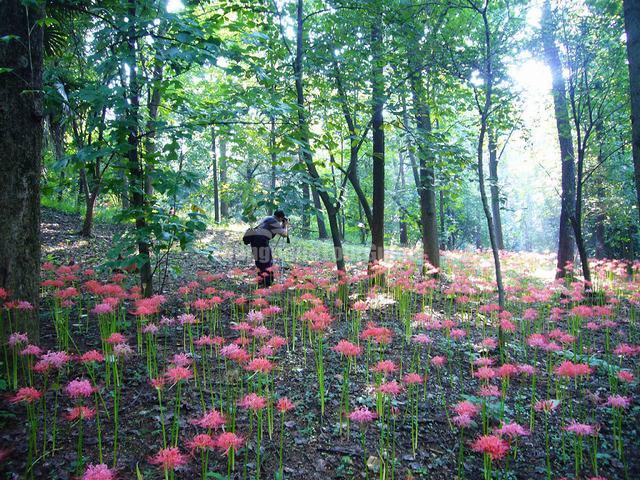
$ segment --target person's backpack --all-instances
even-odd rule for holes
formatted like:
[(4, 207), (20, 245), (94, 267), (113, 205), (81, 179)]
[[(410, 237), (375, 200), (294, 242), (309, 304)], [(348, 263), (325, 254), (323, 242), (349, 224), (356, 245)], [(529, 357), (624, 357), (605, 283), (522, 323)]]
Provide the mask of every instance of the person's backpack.
[(251, 244), (252, 238), (256, 235), (255, 228), (251, 227), (245, 231), (245, 232), (242, 238), (242, 242), (246, 245), (247, 245)]

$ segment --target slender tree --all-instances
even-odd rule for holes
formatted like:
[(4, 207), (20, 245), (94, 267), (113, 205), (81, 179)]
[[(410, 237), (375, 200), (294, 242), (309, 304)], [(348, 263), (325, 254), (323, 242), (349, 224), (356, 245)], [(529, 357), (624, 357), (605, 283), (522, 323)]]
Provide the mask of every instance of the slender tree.
[(562, 189), (556, 278), (562, 278), (567, 274), (566, 267), (568, 262), (573, 262), (575, 242), (570, 218), (574, 216), (576, 188), (574, 151), (569, 117), (565, 83), (562, 72), (562, 65), (555, 37), (555, 23), (553, 19), (549, 0), (545, 0), (541, 23), (541, 36), (545, 59), (551, 71), (552, 77), (552, 92), (562, 167), (561, 179)]

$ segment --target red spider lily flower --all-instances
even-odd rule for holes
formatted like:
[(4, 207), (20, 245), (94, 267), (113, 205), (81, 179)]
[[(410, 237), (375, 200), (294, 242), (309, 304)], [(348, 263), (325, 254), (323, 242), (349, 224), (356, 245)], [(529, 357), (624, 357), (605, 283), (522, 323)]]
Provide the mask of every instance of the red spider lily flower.
[(453, 410), (459, 415), (466, 415), (472, 418), (478, 414), (480, 410), (478, 406), (471, 402), (467, 400), (460, 402), (453, 406)]
[(207, 434), (202, 433), (197, 435), (191, 440), (186, 442), (187, 446), (192, 452), (196, 450), (204, 451), (207, 450), (211, 450), (216, 447), (216, 443), (211, 436)]
[(592, 373), (592, 369), (586, 364), (578, 363), (574, 363), (568, 360), (563, 362), (553, 370), (557, 375), (563, 377), (568, 377), (573, 378), (579, 376), (588, 375)]
[(417, 373), (412, 372), (404, 375), (403, 380), (404, 383), (408, 385), (416, 384), (420, 384), (423, 380), (422, 376)]
[(412, 337), (413, 342), (425, 345), (434, 343), (433, 342), (433, 341), (428, 335), (424, 334), (417, 334)]
[(498, 460), (504, 457), (507, 453), (509, 449), (509, 445), (506, 441), (495, 435), (483, 435), (476, 439), (471, 446), (472, 450), (488, 455), (493, 460)]
[(232, 432), (223, 432), (215, 438), (215, 446), (218, 450), (222, 451), (224, 455), (228, 455), (230, 450), (237, 451), (243, 445), (244, 441), (243, 437), (239, 436)]
[(531, 433), (516, 422), (512, 422), (510, 423), (503, 423), (500, 428), (493, 429), (495, 433), (502, 436), (506, 436), (507, 438), (512, 439), (519, 436), (527, 436)]
[(377, 414), (366, 407), (360, 407), (349, 414), (349, 419), (353, 422), (363, 424), (369, 423), (377, 418)]
[(466, 414), (460, 414), (462, 415), (457, 415), (452, 418), (452, 423), (460, 428), (465, 428), (469, 427), (472, 423), (473, 421), (472, 417)]
[(246, 409), (254, 411), (262, 410), (266, 407), (267, 403), (265, 398), (254, 393), (251, 393), (244, 396), (238, 403), (239, 406)]
[(165, 381), (164, 377), (156, 377), (158, 378), (153, 378), (149, 380), (149, 381), (153, 388), (157, 389), (155, 390), (160, 390), (164, 388), (166, 382)]
[(358, 356), (362, 352), (362, 348), (352, 343), (347, 340), (340, 340), (332, 349), (336, 352), (346, 357), (354, 357)]
[(165, 376), (168, 381), (173, 384), (176, 384), (181, 381), (190, 379), (193, 375), (191, 370), (185, 367), (179, 366), (175, 366), (167, 369)]
[(87, 363), (94, 362), (98, 363), (104, 361), (104, 357), (102, 353), (96, 350), (90, 350), (79, 357), (79, 361), (82, 363)]
[(500, 390), (497, 386), (493, 385), (483, 385), (483, 386), (479, 388), (478, 393), (479, 396), (484, 397), (497, 397), (501, 396), (501, 394)]
[(8, 346), (12, 347), (12, 348), (17, 346), (18, 345), (24, 344), (28, 343), (28, 337), (26, 333), (15, 332), (10, 335), (8, 340), (7, 342)]
[(291, 400), (286, 397), (281, 397), (278, 401), (276, 405), (276, 409), (283, 414), (295, 408), (294, 404)]
[(245, 368), (246, 370), (251, 371), (263, 373), (268, 373), (274, 368), (274, 364), (266, 358), (259, 357), (250, 361), (248, 365)]
[(199, 323), (199, 319), (194, 315), (185, 313), (185, 314), (180, 315), (177, 317), (177, 321), (182, 325), (190, 325), (194, 324)]
[(97, 315), (105, 315), (110, 314), (114, 311), (114, 307), (112, 304), (106, 303), (100, 303), (95, 306), (91, 311), (93, 313)]
[(224, 427), (226, 423), (226, 420), (223, 414), (218, 411), (214, 409), (207, 412), (201, 417), (197, 419), (191, 421), (191, 423), (200, 427), (209, 429), (214, 430)]
[(496, 376), (496, 372), (493, 368), (489, 367), (483, 366), (473, 373), (473, 376), (482, 380), (490, 380)]
[(193, 360), (185, 353), (178, 353), (174, 354), (170, 362), (172, 364), (175, 366), (182, 367), (187, 367), (193, 363)]
[(20, 355), (24, 356), (28, 356), (30, 355), (35, 357), (39, 357), (42, 353), (42, 349), (36, 345), (30, 344), (29, 343), (20, 353)]
[(626, 396), (616, 395), (612, 395), (608, 397), (607, 401), (604, 405), (614, 408), (621, 409), (625, 409), (629, 407), (631, 403), (631, 398)]
[(383, 383), (378, 387), (378, 391), (383, 394), (392, 396), (396, 396), (402, 391), (402, 387), (396, 380), (388, 382)]
[(618, 379), (627, 383), (632, 383), (634, 380), (634, 374), (631, 372), (623, 370), (620, 370), (617, 375)]
[(65, 386), (65, 391), (69, 397), (74, 398), (78, 398), (82, 397), (86, 398), (90, 396), (94, 393), (95, 389), (94, 388), (89, 380), (83, 380), (75, 379), (68, 383), (66, 387)]
[(70, 410), (65, 414), (65, 418), (69, 421), (74, 421), (79, 419), (86, 420), (93, 418), (97, 412), (95, 410), (85, 406), (76, 406)]
[(446, 362), (446, 357), (442, 356), (435, 356), (430, 359), (431, 366), (432, 365), (436, 367), (442, 367)]
[(146, 333), (151, 335), (155, 335), (159, 330), (159, 328), (156, 324), (152, 323), (150, 323), (142, 327), (142, 333)]
[(114, 332), (106, 339), (104, 340), (108, 343), (113, 345), (118, 344), (124, 343), (126, 342), (126, 338), (123, 334), (118, 332)]
[(377, 326), (374, 322), (369, 322), (365, 328), (360, 335), (360, 338), (364, 340), (368, 340), (370, 339), (376, 343), (385, 345), (391, 343), (393, 335), (393, 332), (389, 329), (385, 327)]
[(85, 471), (82, 477), (82, 480), (116, 480), (116, 474), (114, 470), (109, 469), (107, 465), (103, 464), (94, 465), (90, 464)]
[(562, 429), (578, 436), (591, 436), (597, 434), (597, 430), (594, 426), (587, 424), (577, 422), (573, 420), (566, 426)]
[(495, 370), (496, 376), (500, 378), (509, 378), (519, 373), (519, 370), (517, 366), (512, 364), (503, 364)]
[(478, 358), (473, 362), (475, 366), (484, 367), (492, 366), (494, 363), (494, 359), (489, 357), (481, 357), (479, 358)]
[(72, 357), (67, 353), (63, 351), (56, 352), (49, 352), (43, 355), (42, 356), (34, 368), (34, 370), (39, 371), (45, 371), (49, 369), (49, 368), (60, 369), (66, 365), (70, 361)]
[(188, 463), (188, 457), (180, 452), (180, 451), (176, 446), (159, 450), (155, 455), (149, 458), (149, 463), (161, 466), (164, 471), (174, 470)]
[(288, 343), (288, 340), (280, 336), (273, 336), (267, 343), (267, 345), (271, 346), (275, 350), (277, 350)]
[(15, 395), (9, 398), (10, 403), (22, 403), (20, 402), (29, 403), (33, 403), (39, 400), (42, 396), (42, 392), (32, 387), (24, 387), (19, 389)]
[(559, 404), (559, 401), (550, 399), (551, 400), (543, 400), (537, 401), (534, 407), (535, 411), (549, 413), (555, 410)]
[(614, 350), (614, 354), (622, 356), (632, 356), (637, 355), (640, 351), (639, 347), (626, 344), (627, 343), (620, 343)]
[(464, 329), (459, 329), (455, 328), (457, 329), (452, 329), (450, 332), (450, 336), (455, 340), (459, 340), (465, 337), (467, 333)]
[(389, 374), (397, 371), (397, 367), (393, 361), (389, 360), (380, 360), (375, 366), (371, 367), (371, 371), (378, 373)]

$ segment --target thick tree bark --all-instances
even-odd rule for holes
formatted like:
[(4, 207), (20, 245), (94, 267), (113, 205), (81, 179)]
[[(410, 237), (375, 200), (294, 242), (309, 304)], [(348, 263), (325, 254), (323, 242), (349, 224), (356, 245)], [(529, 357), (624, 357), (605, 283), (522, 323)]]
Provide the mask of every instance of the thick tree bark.
[(222, 136), (219, 141), (219, 184), (220, 194), (219, 192), (220, 200), (220, 213), (221, 219), (227, 219), (229, 215), (229, 205), (226, 199), (225, 200), (224, 190), (226, 186), (227, 178), (227, 155), (226, 140), (224, 136)]
[(275, 192), (276, 186), (276, 165), (277, 161), (276, 138), (276, 132), (275, 117), (272, 115), (270, 118), (270, 136), (269, 145), (271, 165), (270, 166), (270, 189), (272, 193)]
[(216, 149), (216, 138), (215, 127), (211, 127), (211, 146), (212, 164), (213, 184), (214, 206), (214, 219), (215, 223), (220, 223), (220, 207), (219, 196), (218, 173), (218, 161)]
[(500, 250), (504, 250), (503, 230), (502, 227), (500, 205), (500, 195), (498, 179), (498, 160), (497, 147), (495, 133), (492, 128), (488, 128), (487, 133), (489, 152), (489, 178), (491, 201), (491, 205), (492, 215), (496, 238), (497, 245)]
[(551, 71), (552, 77), (552, 91), (562, 166), (562, 191), (556, 278), (562, 278), (567, 274), (566, 269), (567, 262), (572, 263), (574, 258), (574, 246), (575, 242), (571, 222), (575, 209), (575, 198), (576, 190), (575, 175), (574, 152), (568, 113), (565, 84), (562, 72), (562, 66), (554, 33), (555, 27), (552, 17), (549, 0), (545, 0), (542, 19), (542, 40), (546, 61)]
[[(313, 181), (320, 182), (320, 176), (314, 163), (310, 147), (310, 134), (309, 127), (306, 116), (303, 78), (304, 38), (304, 7), (303, 0), (297, 0), (296, 5), (296, 47), (294, 65), (295, 88), (296, 92), (298, 125), (300, 140), (302, 144), (302, 158)], [(324, 189), (317, 191), (327, 211), (329, 221), (332, 240), (335, 254), (337, 271), (345, 272), (345, 267), (343, 251), (337, 219), (337, 208), (332, 202), (328, 193)]]
[(3, 0), (0, 4), (0, 38), (18, 37), (0, 45), (0, 65), (12, 71), (0, 73), (0, 170), (2, 185), (0, 189), (0, 223), (2, 230), (0, 237), (0, 288), (6, 289), (13, 298), (30, 302), (34, 308), (30, 319), (24, 324), (15, 326), (19, 330), (27, 330), (30, 334), (30, 341), (37, 344), (39, 336), (37, 311), (39, 302), (40, 279), (40, 183), (43, 130), (42, 80), (43, 60), (43, 31), (40, 23), (44, 16), (44, 8), (42, 3), (23, 4), (20, 0)]
[(639, 216), (640, 214), (640, 2), (637, 0), (623, 0), (624, 10), (626, 39), (630, 84), (631, 118), (632, 124), (632, 151), (636, 192), (637, 208)]
[(310, 216), (311, 194), (309, 184), (306, 182), (302, 182), (301, 187), (301, 191), (303, 200), (302, 219), (302, 231), (301, 236), (306, 239), (310, 230), (311, 221)]
[(136, 30), (137, 18), (136, 0), (129, 0), (129, 27), (127, 43), (128, 47), (128, 64), (130, 68), (129, 99), (128, 119), (129, 125), (128, 144), (129, 148), (128, 155), (128, 165), (131, 181), (130, 186), (131, 206), (134, 210), (138, 249), (140, 260), (140, 280), (143, 294), (146, 298), (153, 294), (152, 275), (150, 256), (150, 247), (146, 231), (147, 224), (145, 216), (146, 205), (145, 200), (145, 178), (139, 153), (139, 118), (140, 96), (138, 80), (137, 45), (137, 34)]
[(385, 143), (383, 111), (385, 100), (383, 69), (382, 18), (380, 13), (373, 20), (371, 31), (371, 43), (372, 65), (371, 79), (372, 91), (372, 137), (373, 149), (372, 153), (373, 171), (372, 221), (370, 226), (372, 241), (369, 259), (369, 265), (384, 258), (384, 211), (385, 185)]

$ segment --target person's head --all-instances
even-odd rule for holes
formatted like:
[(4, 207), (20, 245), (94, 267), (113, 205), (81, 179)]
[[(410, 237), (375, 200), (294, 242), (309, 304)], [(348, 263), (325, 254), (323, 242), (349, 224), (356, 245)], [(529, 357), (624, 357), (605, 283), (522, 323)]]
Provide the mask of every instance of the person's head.
[(273, 216), (277, 219), (282, 222), (286, 220), (286, 218), (285, 213), (281, 210), (276, 210), (273, 214)]

